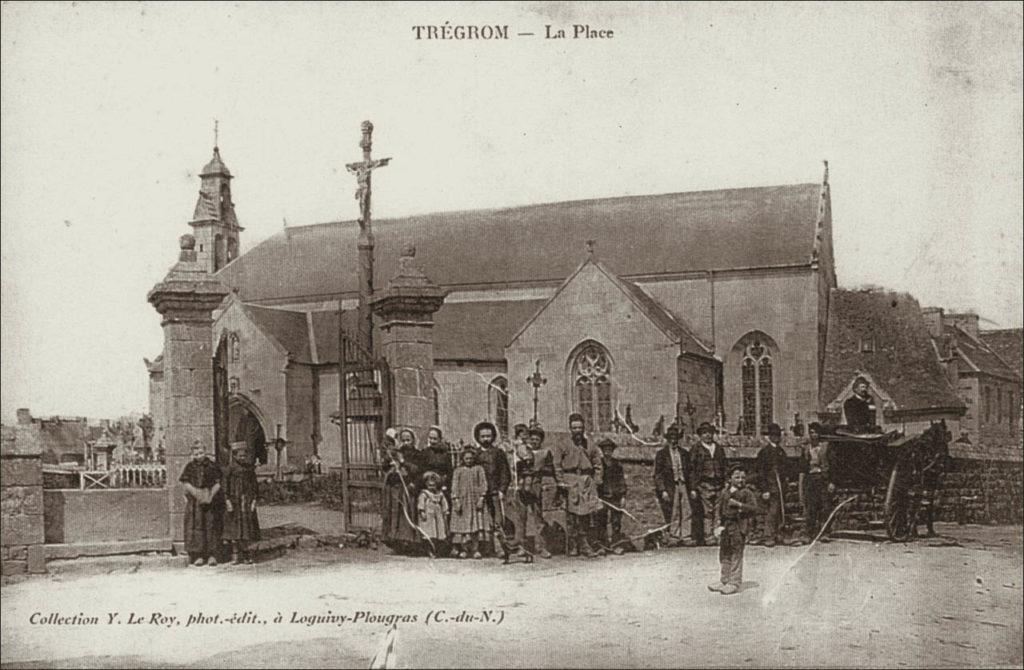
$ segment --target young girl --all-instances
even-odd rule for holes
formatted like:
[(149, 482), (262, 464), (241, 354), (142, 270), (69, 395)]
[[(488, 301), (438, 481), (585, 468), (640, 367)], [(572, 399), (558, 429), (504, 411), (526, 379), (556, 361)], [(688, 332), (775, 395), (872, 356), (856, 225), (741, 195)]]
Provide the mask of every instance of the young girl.
[(223, 473), (226, 511), (224, 516), (223, 539), (233, 544), (234, 564), (244, 563), (253, 564), (252, 554), (248, 550), (249, 542), (260, 540), (260, 531), (256, 507), (258, 489), (255, 468), (250, 462), (246, 442), (232, 444), (233, 461)]
[(490, 530), (489, 519), (483, 508), (488, 487), (483, 467), (476, 463), (476, 452), (467, 448), (462, 454), (462, 463), (455, 469), (452, 485), (452, 506), (453, 510), (451, 528), (453, 535), (452, 541), (458, 548), (458, 558), (467, 558), (467, 546), (475, 559), (480, 559), (479, 541), (482, 534)]
[(418, 524), (427, 552), (432, 555), (447, 542), (449, 505), (444, 495), (440, 489), (441, 478), (436, 472), (428, 471), (423, 478), (426, 487), (420, 492), (417, 505), (418, 511)]

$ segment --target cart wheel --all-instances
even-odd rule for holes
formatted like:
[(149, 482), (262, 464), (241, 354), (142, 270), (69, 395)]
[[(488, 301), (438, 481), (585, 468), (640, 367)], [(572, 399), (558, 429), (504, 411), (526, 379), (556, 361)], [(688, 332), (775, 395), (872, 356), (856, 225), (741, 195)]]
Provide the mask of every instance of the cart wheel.
[(905, 542), (910, 536), (907, 512), (907, 503), (906, 496), (897, 494), (896, 487), (899, 465), (895, 464), (889, 479), (885, 502), (885, 511), (886, 529), (889, 539), (894, 542)]

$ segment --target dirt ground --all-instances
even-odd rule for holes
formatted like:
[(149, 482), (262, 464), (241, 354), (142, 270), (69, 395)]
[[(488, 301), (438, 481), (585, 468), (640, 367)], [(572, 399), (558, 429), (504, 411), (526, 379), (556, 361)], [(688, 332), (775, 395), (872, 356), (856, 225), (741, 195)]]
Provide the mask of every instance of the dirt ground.
[[(590, 560), (557, 558), (532, 565), (395, 557), (364, 550), (307, 549), (251, 566), (184, 569), (181, 559), (130, 556), (51, 563), (51, 575), (8, 585), (2, 589), (2, 667), (367, 667), (395, 616), (407, 617), (397, 622), (397, 667), (642, 667), (701, 666), (1022, 667), (1022, 528), (940, 525), (940, 539), (903, 545), (844, 540), (812, 547), (748, 547), (743, 590), (734, 596), (720, 596), (705, 589), (717, 576), (717, 554), (714, 548), (678, 548)], [(31, 624), (33, 613), (94, 616), (99, 622), (89, 625)], [(221, 615), (215, 623), (188, 624), (189, 617)], [(232, 615), (251, 623), (223, 622)], [(478, 620), (457, 620), (462, 611)], [(127, 624), (130, 613), (143, 623)]]

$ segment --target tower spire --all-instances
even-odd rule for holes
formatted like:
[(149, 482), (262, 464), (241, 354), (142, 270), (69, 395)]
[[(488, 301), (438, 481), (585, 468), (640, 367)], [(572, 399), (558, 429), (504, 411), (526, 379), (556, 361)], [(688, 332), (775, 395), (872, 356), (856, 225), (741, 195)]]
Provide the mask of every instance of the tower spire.
[(231, 194), (230, 183), (233, 177), (219, 154), (219, 122), (214, 118), (214, 139), (213, 156), (200, 173), (201, 184), (192, 219), (190, 224), (194, 229), (199, 264), (208, 272), (215, 273), (239, 255), (239, 234), (243, 229), (238, 223)]

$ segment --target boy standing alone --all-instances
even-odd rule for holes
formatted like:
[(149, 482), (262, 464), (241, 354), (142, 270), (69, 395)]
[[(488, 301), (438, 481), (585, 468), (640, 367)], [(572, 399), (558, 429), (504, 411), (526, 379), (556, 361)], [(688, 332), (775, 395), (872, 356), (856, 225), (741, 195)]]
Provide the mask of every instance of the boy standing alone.
[(718, 502), (718, 516), (722, 524), (715, 529), (715, 534), (719, 539), (720, 548), (719, 557), (721, 568), (720, 582), (708, 586), (709, 590), (728, 595), (736, 593), (742, 582), (743, 558), (746, 538), (749, 531), (750, 519), (760, 511), (755, 493), (746, 487), (746, 474), (742, 465), (732, 467), (728, 483), (722, 492)]

